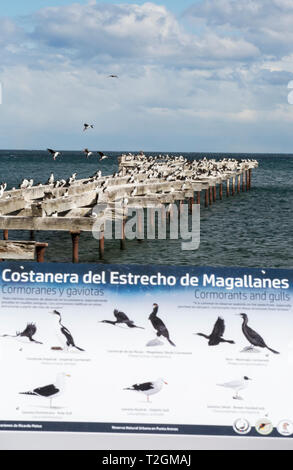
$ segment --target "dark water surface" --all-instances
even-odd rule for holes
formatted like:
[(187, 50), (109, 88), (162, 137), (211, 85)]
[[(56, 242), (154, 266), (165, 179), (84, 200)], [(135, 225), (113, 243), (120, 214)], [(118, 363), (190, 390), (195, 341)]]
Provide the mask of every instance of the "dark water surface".
[[(201, 245), (198, 251), (181, 251), (181, 240), (161, 240), (138, 242), (128, 240), (126, 252), (120, 252), (119, 241), (105, 241), (105, 263), (195, 265), (269, 267), (293, 268), (293, 249), (292, 245), (293, 223), (292, 211), (293, 193), (293, 155), (249, 155), (209, 154), (208, 157), (221, 158), (225, 156), (256, 158), (259, 162), (259, 168), (253, 171), (252, 191), (219, 201), (207, 210), (202, 205), (201, 216)], [(52, 170), (57, 178), (66, 178), (77, 170), (78, 178), (90, 176), (100, 167), (105, 175), (112, 173), (118, 168), (117, 158), (120, 154), (110, 152), (111, 160), (99, 164), (96, 158), (87, 159), (79, 152), (64, 152), (59, 161), (55, 162), (44, 151), (13, 151), (0, 151), (0, 181), (7, 181), (9, 188), (17, 186), (23, 178), (34, 178), (35, 182), (45, 182)], [(66, 262), (71, 261), (71, 234), (59, 232), (37, 232), (36, 240), (50, 243), (46, 255), (46, 261), (55, 261)], [(98, 262), (98, 242), (93, 238), (91, 233), (82, 233), (80, 241), (80, 262)], [(9, 238), (17, 240), (30, 238), (28, 232), (11, 232)], [(203, 154), (182, 154), (190, 159), (203, 157)]]

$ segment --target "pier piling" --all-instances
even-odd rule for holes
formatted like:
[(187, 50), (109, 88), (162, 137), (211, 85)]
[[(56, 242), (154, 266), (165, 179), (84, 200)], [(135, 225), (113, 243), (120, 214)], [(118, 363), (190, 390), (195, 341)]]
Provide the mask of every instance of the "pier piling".
[(72, 262), (74, 263), (78, 263), (79, 261), (79, 246), (80, 232), (78, 231), (76, 232), (71, 232), (72, 242)]

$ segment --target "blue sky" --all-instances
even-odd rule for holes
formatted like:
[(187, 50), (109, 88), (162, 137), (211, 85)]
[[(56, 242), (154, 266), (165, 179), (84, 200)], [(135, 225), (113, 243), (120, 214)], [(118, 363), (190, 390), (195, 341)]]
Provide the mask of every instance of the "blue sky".
[[(69, 5), (75, 2), (71, 0), (10, 0), (9, 2), (1, 3), (0, 6), (0, 15), (14, 16), (31, 14), (35, 11), (44, 7), (55, 6), (62, 6)], [(180, 0), (156, 1), (152, 2), (159, 5), (165, 4), (171, 11), (178, 13), (182, 12), (186, 8), (187, 8), (196, 2), (189, 0)], [(117, 0), (114, 2), (111, 0), (104, 0), (100, 1), (97, 1), (97, 3), (101, 4), (126, 3), (122, 0)], [(140, 5), (146, 2), (139, 0), (128, 0), (128, 4), (138, 4)], [(87, 0), (79, 0), (79, 4), (84, 4), (88, 3)]]
[[(0, 3), (0, 45), (1, 49), (0, 80), (3, 91), (3, 101), (0, 107), (0, 140), (2, 148), (34, 149), (51, 147), (61, 149), (97, 148), (111, 150), (133, 149), (177, 151), (224, 152), (292, 152), (293, 106), (288, 103), (288, 84), (293, 78), (293, 0), (233, 0), (129, 1), (91, 0), (75, 2), (68, 0), (13, 0)], [(84, 122), (94, 123), (95, 130), (85, 136), (80, 130)], [(118, 74), (120, 79), (110, 80), (108, 74)]]

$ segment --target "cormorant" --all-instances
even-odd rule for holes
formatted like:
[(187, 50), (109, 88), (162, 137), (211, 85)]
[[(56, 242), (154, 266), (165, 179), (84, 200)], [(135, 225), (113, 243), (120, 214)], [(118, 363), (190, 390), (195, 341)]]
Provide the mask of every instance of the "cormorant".
[(244, 335), (251, 345), (251, 350), (255, 347), (266, 348), (270, 351), (275, 354), (280, 354), (280, 353), (268, 347), (262, 337), (248, 326), (248, 318), (247, 314), (243, 313), (239, 314), (243, 319), (242, 330)]
[(149, 317), (149, 319), (151, 322), (154, 328), (157, 332), (157, 336), (159, 337), (161, 336), (165, 337), (172, 346), (176, 347), (176, 345), (171, 341), (168, 330), (165, 325), (164, 323), (157, 315), (159, 307), (158, 304), (154, 303), (153, 306), (153, 310)]
[(60, 157), (61, 153), (58, 151), (56, 151), (52, 149), (47, 149), (47, 150), (52, 156), (54, 161), (55, 160), (56, 160), (59, 155)]
[(84, 349), (79, 348), (81, 347), (76, 346), (73, 338), (70, 332), (62, 323), (61, 315), (58, 311), (54, 310), (52, 314), (56, 315), (58, 319), (57, 332), (56, 330), (57, 336), (62, 345), (62, 349), (67, 348), (67, 350), (70, 348), (74, 348), (80, 351), (84, 352)]
[(220, 344), (220, 343), (224, 343), (235, 344), (235, 342), (231, 340), (227, 340), (223, 339), (223, 337), (225, 330), (225, 324), (224, 320), (220, 317), (219, 317), (216, 322), (214, 326), (214, 328), (212, 332), (209, 336), (202, 333), (197, 333), (197, 335), (205, 338), (209, 340), (208, 344), (210, 345), (208, 346), (216, 346)]
[(116, 319), (116, 321), (105, 320), (101, 321), (101, 323), (105, 323), (113, 325), (122, 324), (126, 324), (129, 328), (133, 328), (144, 329), (144, 328), (137, 326), (136, 326), (132, 320), (130, 320), (126, 314), (116, 309), (113, 312)]
[(28, 338), (29, 341), (38, 344), (43, 344), (42, 342), (36, 341), (33, 337), (36, 333), (37, 332), (37, 328), (35, 324), (33, 323), (28, 323), (25, 329), (21, 332), (16, 332), (16, 335), (10, 335), (6, 334), (1, 336), (3, 337), (22, 338)]

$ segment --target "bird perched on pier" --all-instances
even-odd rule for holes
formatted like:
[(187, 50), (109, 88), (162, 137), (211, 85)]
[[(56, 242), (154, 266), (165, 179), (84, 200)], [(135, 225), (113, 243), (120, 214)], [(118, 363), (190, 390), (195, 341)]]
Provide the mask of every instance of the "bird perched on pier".
[(61, 373), (57, 375), (56, 381), (55, 383), (40, 387), (34, 389), (30, 391), (24, 392), (20, 392), (19, 395), (35, 396), (50, 400), (50, 409), (52, 406), (52, 400), (64, 393), (65, 389), (65, 382), (66, 378), (71, 376), (69, 374)]
[(88, 158), (93, 155), (93, 152), (90, 151), (86, 148), (85, 150), (84, 148), (84, 152), (86, 156), (86, 158)]
[(19, 187), (19, 189), (27, 189), (29, 186), (29, 180), (25, 178), (20, 184)]
[(205, 338), (209, 340), (208, 343), (209, 346), (216, 346), (220, 344), (220, 343), (224, 343), (235, 344), (235, 342), (231, 340), (227, 340), (223, 339), (223, 337), (225, 330), (225, 324), (224, 320), (220, 317), (219, 316), (214, 326), (214, 328), (212, 332), (209, 336), (202, 333), (197, 333), (197, 335)]
[(0, 188), (0, 198), (2, 198), (7, 187), (7, 183), (1, 183)]
[(51, 312), (56, 318), (57, 323), (56, 326), (56, 334), (59, 341), (62, 346), (62, 349), (64, 349), (68, 351), (73, 348), (78, 350), (84, 352), (84, 349), (82, 349), (75, 344), (73, 337), (71, 333), (62, 323), (61, 313), (55, 310)]
[(102, 177), (102, 172), (103, 171), (99, 170), (90, 178), (97, 179), (98, 179)]
[(132, 320), (130, 320), (126, 314), (116, 309), (113, 312), (116, 319), (116, 321), (105, 320), (101, 321), (101, 323), (105, 323), (113, 325), (122, 324), (124, 324), (128, 326), (126, 327), (133, 328), (144, 329), (144, 328), (137, 326), (136, 326)]
[(77, 173), (73, 173), (71, 176), (71, 177), (68, 178), (66, 182), (66, 187), (68, 187), (72, 185), (76, 180)]
[(43, 344), (43, 343), (34, 339), (33, 337), (36, 333), (37, 332), (37, 328), (35, 324), (33, 323), (28, 323), (25, 329), (21, 332), (16, 332), (16, 334), (14, 335), (10, 335), (6, 334), (1, 336), (2, 337), (7, 337), (16, 338), (20, 340), (27, 340), (36, 344)]
[(92, 125), (90, 125), (86, 123), (84, 123), (84, 129), (83, 130), (84, 132), (90, 129), (92, 129), (95, 127)]
[(102, 152), (99, 151), (98, 153), (100, 156), (100, 160), (99, 158), (100, 161), (110, 158)]
[(46, 184), (49, 185), (53, 184), (55, 180), (54, 174), (52, 172), (50, 176), (48, 179)]
[(52, 155), (54, 162), (57, 158), (57, 157), (61, 155), (62, 154), (58, 151), (56, 151), (52, 149), (47, 149), (47, 151)]
[(167, 384), (167, 382), (161, 378), (160, 378), (155, 381), (142, 383), (140, 384), (136, 384), (130, 387), (123, 389), (125, 390), (134, 391), (138, 392), (147, 396), (147, 400), (149, 403), (149, 398), (150, 396), (160, 392), (165, 384)]
[(268, 347), (262, 337), (256, 332), (248, 326), (248, 318), (247, 314), (241, 312), (240, 316), (241, 316), (243, 320), (242, 329), (244, 335), (248, 341), (251, 345), (247, 350), (253, 350), (255, 346), (256, 347), (265, 348), (275, 354), (280, 354), (280, 353)]
[(176, 347), (176, 345), (171, 341), (170, 337), (169, 332), (164, 323), (157, 315), (159, 307), (157, 303), (153, 303), (153, 310), (149, 317), (149, 321), (150, 320), (152, 325), (157, 332), (157, 337), (163, 336), (172, 346)]
[(253, 380), (251, 379), (246, 376), (241, 379), (237, 381), (233, 381), (226, 383), (222, 384), (218, 384), (219, 387), (222, 387), (234, 390), (236, 393), (235, 397), (234, 395), (233, 398), (235, 400), (243, 400), (243, 398), (239, 396), (239, 392), (242, 390), (246, 389), (248, 386), (249, 381)]

